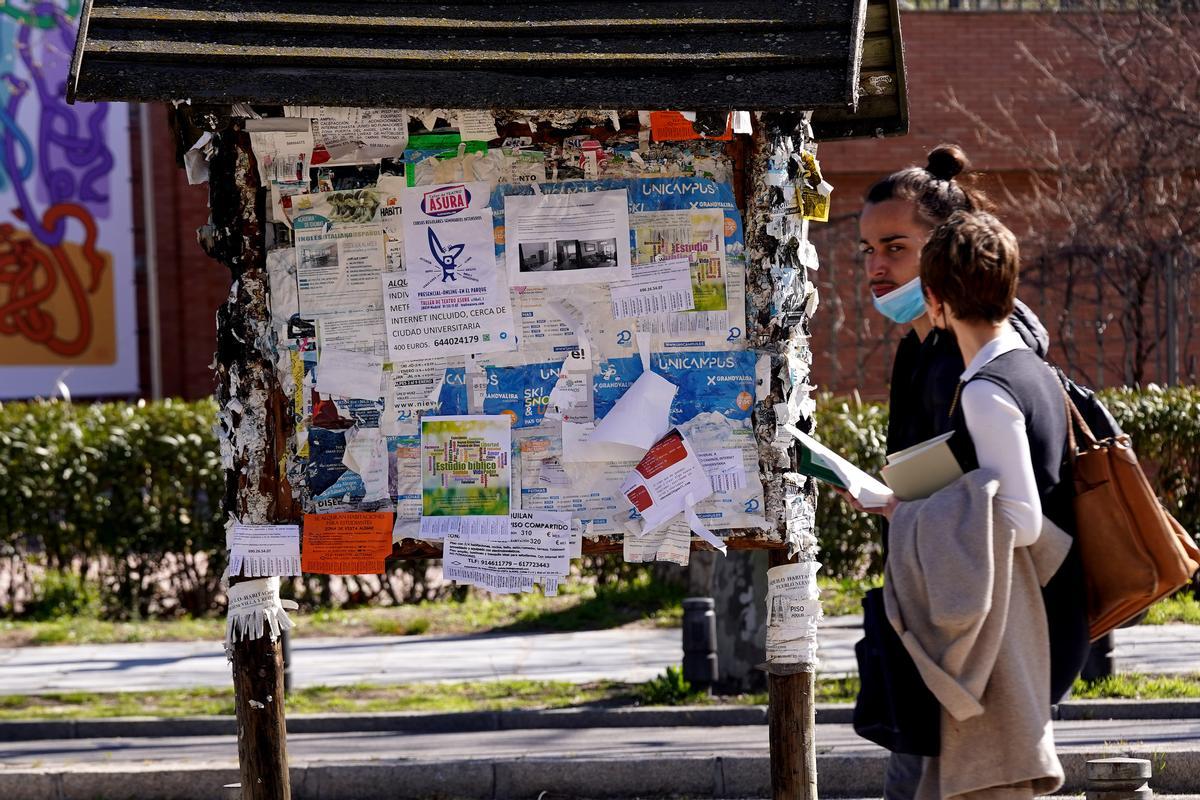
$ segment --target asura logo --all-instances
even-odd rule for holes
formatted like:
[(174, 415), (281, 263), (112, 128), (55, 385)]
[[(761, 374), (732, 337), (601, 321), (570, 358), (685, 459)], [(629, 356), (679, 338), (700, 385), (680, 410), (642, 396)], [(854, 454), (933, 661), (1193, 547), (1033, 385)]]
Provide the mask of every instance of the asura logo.
[(454, 215), (468, 208), (471, 200), (471, 195), (465, 185), (455, 185), (424, 193), (421, 205), (422, 212), (431, 217), (444, 217)]

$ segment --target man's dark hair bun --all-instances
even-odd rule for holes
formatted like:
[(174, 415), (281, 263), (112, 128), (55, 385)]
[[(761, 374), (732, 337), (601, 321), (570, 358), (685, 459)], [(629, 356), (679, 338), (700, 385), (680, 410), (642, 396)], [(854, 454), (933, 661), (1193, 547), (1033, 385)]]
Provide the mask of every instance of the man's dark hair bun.
[(968, 168), (969, 163), (964, 152), (959, 146), (951, 144), (941, 144), (928, 154), (928, 162), (925, 170), (933, 177), (940, 180), (950, 180), (962, 173)]

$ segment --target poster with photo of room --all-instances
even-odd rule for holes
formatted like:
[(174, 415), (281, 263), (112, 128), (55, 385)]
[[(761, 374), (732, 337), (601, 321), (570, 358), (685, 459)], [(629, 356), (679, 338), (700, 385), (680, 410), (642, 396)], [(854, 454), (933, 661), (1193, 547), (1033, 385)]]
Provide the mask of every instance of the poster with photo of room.
[(553, 286), (583, 283), (605, 283), (630, 279), (631, 258), (627, 193), (624, 189), (574, 194), (509, 195), (504, 198), (506, 221), (506, 258), (511, 284), (515, 286)]

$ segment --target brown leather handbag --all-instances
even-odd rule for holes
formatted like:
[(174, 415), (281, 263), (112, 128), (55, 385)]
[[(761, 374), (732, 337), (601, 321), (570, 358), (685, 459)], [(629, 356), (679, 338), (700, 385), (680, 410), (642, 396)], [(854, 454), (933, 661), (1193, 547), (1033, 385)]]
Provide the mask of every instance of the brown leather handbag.
[[(1186, 530), (1162, 507), (1141, 468), (1127, 435), (1097, 440), (1073, 402), (1064, 394), (1068, 412), (1069, 450), (1073, 468), (1077, 537), (1087, 585), (1090, 639), (1095, 640), (1142, 612), (1155, 602), (1183, 587), (1200, 567), (1200, 550)], [(1077, 445), (1076, 427), (1080, 431), (1082, 447)]]

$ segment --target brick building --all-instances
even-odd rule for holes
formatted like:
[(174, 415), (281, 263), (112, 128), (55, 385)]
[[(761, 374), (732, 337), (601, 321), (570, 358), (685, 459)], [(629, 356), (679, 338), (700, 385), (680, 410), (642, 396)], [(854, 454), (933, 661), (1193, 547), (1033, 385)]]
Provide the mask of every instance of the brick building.
[[(961, 143), (994, 196), (1001, 185), (1019, 195), (1024, 163), (989, 136), (981, 138), (967, 116), (949, 107), (950, 97), (996, 126), (1004, 125), (1002, 106), (1018, 120), (1039, 116), (1064, 137), (1080, 122), (1067, 107), (1044, 108), (1034, 97), (1038, 71), (1023, 51), (1065, 69), (1087, 72), (1096, 68), (1086, 52), (1071, 51), (1049, 24), (1054, 15), (1033, 12), (923, 11), (906, 13), (902, 19), (907, 64), (911, 135), (887, 140), (861, 140), (821, 145), (820, 156), (827, 179), (834, 185), (834, 221), (817, 236), (822, 263), (818, 276), (823, 307), (814, 319), (814, 379), (821, 388), (839, 392), (859, 391), (864, 397), (883, 397), (897, 330), (875, 313), (861, 283), (854, 218), (866, 188), (876, 179), (902, 166), (923, 162), (926, 152), (941, 141)], [(207, 220), (207, 186), (189, 186), (174, 160), (174, 148), (164, 113), (152, 114), (155, 202), (152, 212), (158, 278), (161, 395), (197, 398), (212, 393), (210, 368), (215, 332), (214, 313), (229, 291), (228, 273), (205, 256), (196, 242), (196, 229)], [(1054, 340), (1072, 336), (1075, 349), (1090, 366), (1081, 377), (1098, 384), (1122, 383), (1121, 369), (1114, 367), (1114, 330), (1104, 331), (1102, 308), (1065, 308), (1045, 291), (1023, 292), (1023, 297), (1042, 317)], [(150, 334), (144, 324), (139, 336), (143, 392), (151, 395)], [(1191, 345), (1183, 350), (1184, 375), (1194, 375), (1200, 342)], [(140, 197), (137, 210), (139, 252), (145, 252), (146, 239)], [(139, 270), (139, 305), (146, 309), (146, 269)]]

